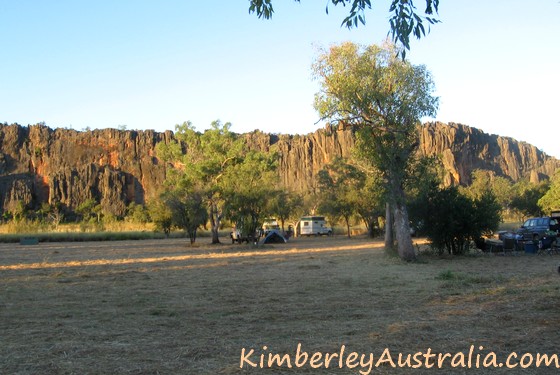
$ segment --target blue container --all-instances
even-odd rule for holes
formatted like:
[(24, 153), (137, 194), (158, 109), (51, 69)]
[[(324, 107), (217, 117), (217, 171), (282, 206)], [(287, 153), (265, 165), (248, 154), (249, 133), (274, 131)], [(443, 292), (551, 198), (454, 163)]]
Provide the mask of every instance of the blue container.
[(532, 242), (526, 242), (524, 245), (525, 254), (526, 253), (536, 254), (537, 252), (537, 246)]

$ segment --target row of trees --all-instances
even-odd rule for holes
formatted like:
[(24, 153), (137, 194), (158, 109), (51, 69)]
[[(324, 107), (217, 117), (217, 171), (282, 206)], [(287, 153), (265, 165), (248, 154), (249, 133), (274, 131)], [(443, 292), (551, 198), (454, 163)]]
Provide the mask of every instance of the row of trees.
[(278, 156), (274, 151), (265, 153), (250, 149), (246, 143), (244, 138), (230, 131), (231, 124), (215, 121), (208, 130), (202, 133), (196, 131), (190, 121), (176, 127), (176, 141), (166, 145), (162, 143), (158, 145), (157, 153), (161, 158), (175, 166), (171, 171), (165, 190), (161, 197), (161, 212), (168, 212), (167, 229), (172, 223), (185, 229), (194, 243), (197, 228), (209, 224), (213, 243), (218, 243), (222, 220), (226, 219), (235, 224), (242, 235), (252, 235), (261, 227), (264, 217), (274, 213), (283, 222), (293, 213), (300, 201), (298, 197), (292, 198), (278, 186), (277, 162)]
[[(413, 161), (404, 187), (412, 232), (427, 236), (435, 249), (440, 252), (447, 251), (452, 254), (461, 254), (467, 251), (472, 241), (480, 237), (494, 233), (504, 218), (514, 221), (522, 221), (529, 216), (542, 216), (560, 208), (560, 170), (550, 180), (532, 184), (527, 180), (522, 180), (515, 183), (505, 177), (497, 176), (491, 171), (475, 170), (472, 175), (472, 183), (468, 186), (443, 186), (443, 165), (433, 157)], [(374, 170), (366, 170), (358, 158), (349, 160), (337, 159), (323, 169), (318, 175), (319, 197), (319, 210), (333, 220), (346, 225), (349, 234), (350, 223), (357, 218), (361, 219), (372, 234), (376, 230), (375, 225), (385, 218), (384, 208), (388, 191), (381, 174)]]
[[(303, 199), (304, 206), (316, 208), (336, 220), (343, 219), (348, 229), (352, 215), (359, 215), (371, 231), (384, 208), (386, 225), (394, 230), (386, 230), (386, 247), (393, 247), (395, 239), (399, 255), (406, 260), (415, 259), (410, 222), (425, 222), (427, 229), (429, 219), (443, 220), (434, 215), (424, 214), (419, 209), (413, 218), (409, 213), (409, 206), (429, 207), (431, 211), (440, 209), (439, 203), (454, 203), (446, 209), (456, 217), (460, 212), (474, 212), (469, 222), (455, 227), (475, 226), (476, 230), (463, 230), (467, 239), (493, 229), (499, 221), (496, 201), (512, 209), (526, 204), (541, 191), (529, 186), (517, 200), (510, 199), (511, 191), (503, 179), (493, 176), (476, 175), (472, 187), (465, 189), (440, 189), (432, 162), (415, 158), (418, 141), (418, 126), (422, 117), (435, 115), (439, 99), (433, 96), (434, 86), (431, 76), (424, 66), (416, 66), (400, 58), (400, 49), (390, 44), (382, 46), (359, 46), (352, 43), (344, 43), (321, 51), (313, 65), (314, 76), (320, 83), (315, 99), (315, 107), (322, 120), (352, 126), (356, 131), (357, 142), (353, 161), (336, 160), (318, 175), (318, 191), (315, 204), (306, 205), (310, 199)], [(276, 170), (277, 154), (273, 151), (265, 153), (250, 149), (242, 137), (230, 131), (231, 125), (216, 121), (203, 133), (197, 132), (189, 121), (176, 127), (176, 142), (158, 145), (158, 156), (173, 166), (163, 193), (157, 203), (161, 209), (151, 217), (167, 231), (173, 224), (185, 229), (194, 243), (198, 227), (209, 223), (213, 243), (219, 242), (219, 230), (224, 219), (236, 223), (242, 234), (251, 234), (259, 227), (264, 216), (275, 214), (282, 220), (290, 216), (290, 202), (297, 206), (298, 198), (292, 198), (279, 187)], [(444, 240), (442, 246), (454, 253), (463, 252), (465, 241), (452, 234), (453, 241)], [(558, 202), (544, 195), (542, 204)], [(485, 206), (493, 209), (483, 215), (477, 212)], [(493, 219), (483, 223), (482, 216)], [(282, 213), (280, 209), (288, 209), (288, 213)]]

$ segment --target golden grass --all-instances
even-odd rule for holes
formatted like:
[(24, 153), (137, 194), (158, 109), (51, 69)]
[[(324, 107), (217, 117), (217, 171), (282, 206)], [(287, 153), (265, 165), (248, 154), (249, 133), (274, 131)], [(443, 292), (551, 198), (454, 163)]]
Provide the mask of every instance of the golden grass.
[[(332, 238), (296, 238), (289, 243), (255, 247), (248, 245), (199, 245), (191, 248), (186, 239), (79, 243), (42, 243), (33, 247), (0, 243), (0, 374), (234, 374), (255, 373), (358, 374), (358, 369), (313, 369), (308, 366), (300, 369), (239, 369), (241, 348), (254, 348), (259, 355), (264, 345), (273, 353), (293, 353), (300, 342), (307, 351), (337, 352), (343, 344), (350, 350), (379, 356), (386, 347), (393, 353), (412, 353), (429, 348), (438, 352), (467, 351), (472, 344), (505, 355), (512, 351), (559, 353), (558, 332), (560, 321), (560, 278), (556, 272), (559, 256), (478, 256), (454, 258), (423, 257), (418, 263), (404, 263), (385, 254), (380, 241), (339, 236)], [(411, 370), (385, 367), (372, 370), (372, 374), (408, 374)], [(522, 373), (557, 373), (556, 369), (529, 368)], [(452, 373), (489, 373), (488, 369), (471, 370), (463, 369)], [(490, 373), (521, 373), (501, 368)], [(430, 373), (434, 370), (418, 369), (415, 373)]]

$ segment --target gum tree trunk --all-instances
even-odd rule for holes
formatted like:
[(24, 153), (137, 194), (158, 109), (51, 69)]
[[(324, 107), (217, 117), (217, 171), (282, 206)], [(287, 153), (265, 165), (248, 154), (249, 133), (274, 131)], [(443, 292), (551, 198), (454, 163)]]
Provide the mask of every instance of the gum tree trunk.
[[(416, 256), (410, 231), (410, 226), (407, 209), (403, 199), (398, 199), (394, 207), (394, 218), (398, 252), (401, 259), (408, 261), (415, 260)], [(402, 190), (401, 192), (401, 197), (405, 198)]]
[(386, 205), (385, 226), (385, 249), (389, 250), (393, 248), (394, 244), (393, 229), (393, 217), (390, 204), (387, 201)]
[(220, 243), (219, 236), (219, 226), (220, 228), (221, 214), (217, 211), (219, 211), (216, 205), (217, 204), (212, 203), (211, 205), (210, 220), (211, 224), (212, 240), (212, 244), (218, 244)]

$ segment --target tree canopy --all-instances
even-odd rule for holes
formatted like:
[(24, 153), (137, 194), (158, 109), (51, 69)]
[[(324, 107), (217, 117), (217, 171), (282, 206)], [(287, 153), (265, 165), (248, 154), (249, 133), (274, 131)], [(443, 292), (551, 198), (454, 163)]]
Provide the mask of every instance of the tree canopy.
[[(429, 26), (440, 22), (436, 17), (439, 6), (439, 0), (425, 0), (425, 7), (423, 12), (418, 10), (413, 0), (391, 0), (388, 13), (392, 14), (389, 20), (390, 29), (389, 33), (395, 43), (401, 44), (405, 49), (400, 51), (402, 57), (405, 58), (406, 50), (410, 50), (410, 39), (412, 35), (419, 39), (426, 35), (426, 28), (429, 32)], [(349, 28), (358, 27), (359, 24), (365, 25), (366, 21), (365, 11), (372, 8), (371, 0), (327, 0), (326, 13), (328, 14), (330, 2), (334, 6), (340, 5), (344, 7), (349, 6), (349, 13), (342, 21), (341, 25)], [(249, 13), (256, 13), (259, 18), (270, 19), (274, 12), (272, 0), (249, 0)], [(297, 3), (301, 0), (295, 0)]]
[[(196, 228), (208, 218), (212, 235), (212, 243), (219, 243), (219, 235), (222, 219), (227, 218), (235, 224), (242, 225), (246, 231), (253, 233), (260, 224), (261, 215), (267, 206), (267, 201), (273, 194), (277, 179), (275, 153), (266, 154), (249, 149), (244, 138), (230, 131), (231, 124), (214, 121), (210, 128), (201, 133), (196, 131), (192, 123), (188, 122), (176, 126), (175, 140), (165, 144), (160, 143), (157, 150), (158, 155), (175, 167), (170, 170), (169, 183), (169, 191), (179, 191), (178, 199), (168, 199), (173, 221), (188, 232), (196, 237)], [(202, 204), (206, 205), (207, 217), (199, 209)]]
[(548, 214), (550, 214), (550, 212), (560, 210), (560, 170), (555, 173), (551, 179), (549, 188), (545, 194), (539, 199), (538, 204), (541, 209)]
[(500, 212), (501, 208), (490, 188), (482, 193), (480, 197), (474, 199), (460, 193), (457, 187), (452, 186), (447, 188), (432, 190), (429, 195), (426, 205), (425, 217), (423, 218), (425, 225), (425, 232), (433, 247), (441, 254), (447, 250), (449, 254), (460, 255), (468, 251), (470, 243), (483, 235), (487, 235), (497, 230), (501, 219)]
[(397, 56), (398, 49), (393, 44), (387, 44), (381, 47), (375, 45), (364, 47), (348, 42), (322, 51), (313, 65), (314, 76), (320, 81), (320, 90), (315, 97), (315, 107), (322, 119), (334, 124), (341, 124), (357, 128), (357, 145), (358, 154), (380, 172), (387, 185), (388, 197), (394, 212), (399, 255), (405, 259), (414, 259), (415, 255), (410, 236), (410, 228), (405, 200), (404, 186), (418, 141), (417, 127), (422, 117), (435, 115), (439, 99), (431, 95), (435, 89), (431, 76), (424, 66), (415, 66)]

